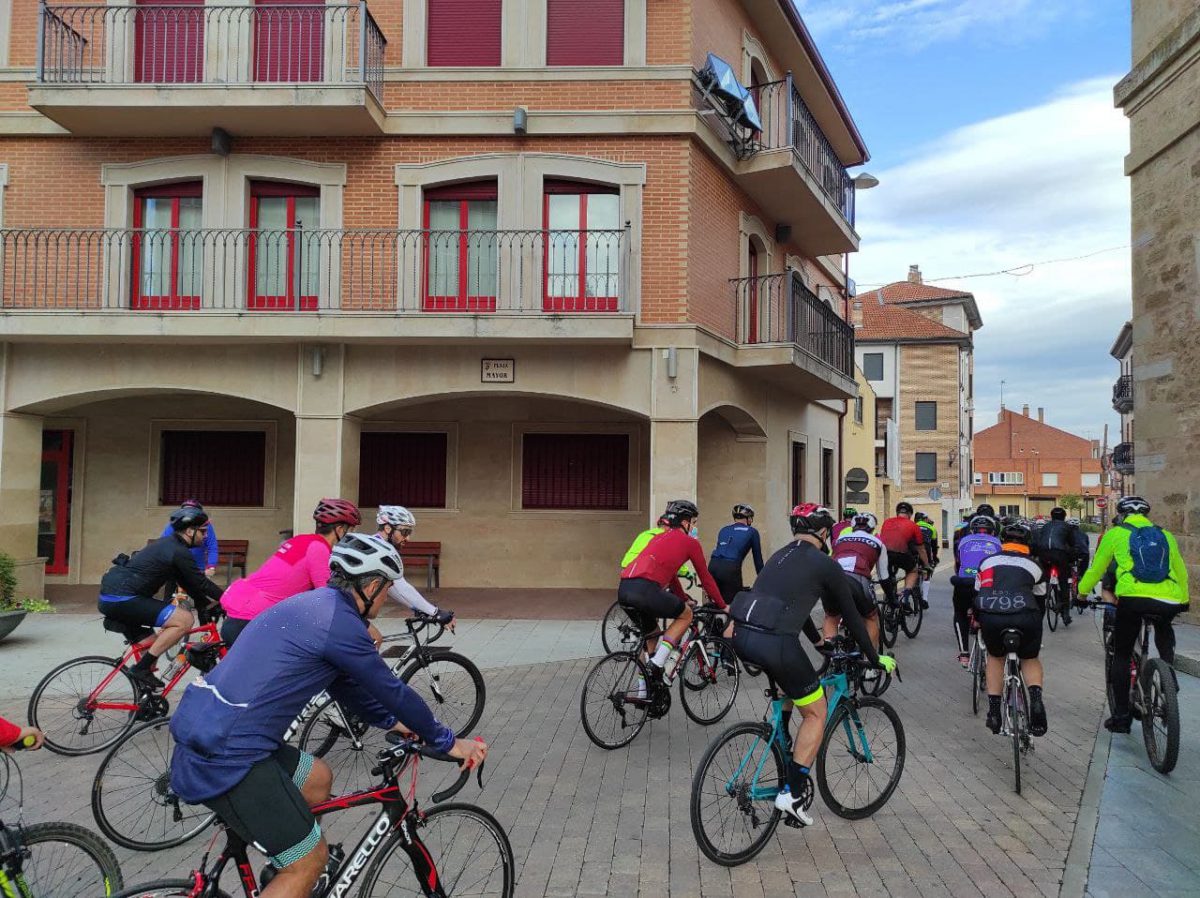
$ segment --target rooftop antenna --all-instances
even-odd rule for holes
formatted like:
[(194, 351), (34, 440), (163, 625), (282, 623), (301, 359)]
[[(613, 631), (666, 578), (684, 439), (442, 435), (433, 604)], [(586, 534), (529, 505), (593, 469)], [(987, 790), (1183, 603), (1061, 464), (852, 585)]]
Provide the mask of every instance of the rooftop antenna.
[(1000, 406), (1003, 411), (1004, 408), (1004, 388), (1007, 381), (1002, 379), (1000, 382)]

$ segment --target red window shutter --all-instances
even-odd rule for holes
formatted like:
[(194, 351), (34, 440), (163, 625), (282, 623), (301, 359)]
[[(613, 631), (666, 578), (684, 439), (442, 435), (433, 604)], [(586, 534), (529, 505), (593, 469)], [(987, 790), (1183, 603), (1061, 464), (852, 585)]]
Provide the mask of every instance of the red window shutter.
[(622, 65), (624, 61), (624, 0), (547, 0), (547, 64), (553, 66), (599, 66)]
[(544, 179), (544, 193), (555, 195), (584, 195), (607, 194), (619, 194), (619, 188), (613, 185), (558, 179)]
[(161, 432), (161, 483), (159, 500), (161, 505), (176, 505), (189, 498), (194, 498), (206, 505), (262, 507), (264, 503), (266, 433), (261, 431), (171, 431)]
[(282, 83), (319, 82), (323, 79), (325, 0), (256, 0), (254, 14), (255, 66), (254, 81)]
[(283, 182), (252, 180), (250, 185), (252, 197), (319, 197), (320, 189), (315, 186), (302, 184)]
[(481, 181), (465, 182), (428, 188), (423, 191), (423, 196), (426, 201), (449, 201), (496, 200), (498, 196), (497, 180), (482, 180)]
[(204, 65), (204, 37), (205, 19), (204, 0), (138, 0), (138, 8), (135, 13), (134, 36), (135, 45), (134, 80), (139, 83), (198, 83), (203, 81)]
[(398, 504), (416, 508), (446, 508), (447, 456), (448, 437), (446, 433), (368, 432), (360, 436), (360, 475), (359, 504), (365, 507), (377, 507), (383, 504)]
[(428, 0), (427, 13), (427, 66), (497, 66), (501, 65), (502, 0)]
[(629, 437), (624, 434), (578, 434), (526, 433), (523, 438), (522, 507), (528, 509), (625, 510), (629, 507), (628, 484)]

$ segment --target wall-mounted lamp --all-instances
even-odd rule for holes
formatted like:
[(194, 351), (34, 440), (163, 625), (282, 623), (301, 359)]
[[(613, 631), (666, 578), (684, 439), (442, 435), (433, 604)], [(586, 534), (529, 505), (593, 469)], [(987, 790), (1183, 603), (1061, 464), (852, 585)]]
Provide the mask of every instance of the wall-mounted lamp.
[(229, 156), (232, 150), (232, 137), (230, 133), (219, 127), (212, 129), (211, 140), (211, 148), (213, 153), (220, 156), (225, 157)]
[(667, 377), (673, 380), (677, 378), (678, 374), (678, 363), (677, 350), (674, 346), (663, 350), (663, 357), (666, 362), (666, 369)]
[(515, 108), (513, 116), (513, 129), (516, 134), (523, 135), (527, 134), (528, 118), (528, 112), (526, 107), (520, 106)]
[(312, 346), (311, 351), (312, 375), (318, 379), (323, 373), (323, 366), (325, 351), (324, 347), (320, 346)]
[(775, 230), (775, 239), (777, 243), (784, 244), (790, 241), (793, 229), (791, 224), (781, 223), (776, 225)]

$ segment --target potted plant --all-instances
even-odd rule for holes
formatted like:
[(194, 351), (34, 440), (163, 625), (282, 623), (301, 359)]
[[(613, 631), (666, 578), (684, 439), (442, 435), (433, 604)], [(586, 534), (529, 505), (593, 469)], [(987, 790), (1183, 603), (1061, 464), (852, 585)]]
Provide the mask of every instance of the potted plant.
[(54, 610), (47, 600), (27, 598), (18, 600), (15, 596), (17, 585), (14, 560), (8, 554), (0, 553), (0, 640), (2, 640), (15, 630), (28, 613), (48, 612)]

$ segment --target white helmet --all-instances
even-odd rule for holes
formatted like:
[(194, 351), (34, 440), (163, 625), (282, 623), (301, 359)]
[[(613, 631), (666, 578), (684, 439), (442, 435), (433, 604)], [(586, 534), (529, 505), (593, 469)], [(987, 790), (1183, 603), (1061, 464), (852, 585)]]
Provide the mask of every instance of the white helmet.
[(397, 528), (416, 528), (416, 518), (406, 507), (395, 505), (384, 505), (379, 507), (377, 515), (377, 525), (381, 527), (387, 525)]
[(355, 579), (362, 577), (381, 577), (389, 581), (395, 581), (403, 577), (403, 565), (398, 551), (387, 541), (377, 536), (351, 533), (346, 536), (334, 546), (330, 560), (330, 571)]

